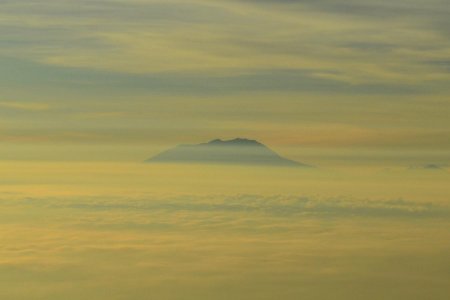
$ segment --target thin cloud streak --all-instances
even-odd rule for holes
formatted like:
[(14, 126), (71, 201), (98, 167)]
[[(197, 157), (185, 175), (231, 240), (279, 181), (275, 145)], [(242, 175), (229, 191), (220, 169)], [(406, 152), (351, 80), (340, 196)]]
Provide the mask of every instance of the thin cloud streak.
[(50, 109), (50, 105), (43, 103), (35, 103), (25, 102), (5, 101), (0, 101), (0, 108), (2, 108), (27, 111), (46, 111)]
[[(449, 40), (427, 26), (423, 18), (378, 20), (368, 19), (348, 18), (337, 13), (326, 14), (305, 8), (302, 3), (294, 4), (304, 9), (288, 10), (281, 4), (267, 6), (253, 2), (219, 2), (212, 4), (202, 1), (194, 1), (184, 4), (173, 2), (164, 4), (155, 1), (131, 3), (126, 6), (119, 2), (110, 7), (109, 2), (77, 3), (79, 14), (69, 13), (73, 5), (70, 1), (57, 5), (51, 1), (39, 10), (27, 10), (24, 3), (15, 8), (10, 2), (5, 8), (9, 15), (4, 25), (19, 23), (24, 18), (31, 18), (31, 25), (24, 28), (7, 43), (11, 48), (3, 53), (47, 64), (130, 73), (154, 73), (167, 72), (174, 73), (238, 74), (256, 70), (313, 69), (319, 78), (329, 70), (335, 71), (336, 75), (327, 74), (328, 78), (336, 81), (357, 84), (415, 84), (428, 81), (449, 80), (447, 71), (431, 66), (419, 64), (418, 59), (447, 59), (449, 52)], [(343, 45), (361, 44), (372, 45), (391, 43), (391, 51), (380, 54), (360, 47), (344, 47)], [(40, 34), (49, 37), (47, 45), (33, 46), (33, 37), (37, 34), (32, 30), (43, 30)], [(22, 42), (32, 43), (25, 49), (13, 45)], [(103, 15), (109, 17), (101, 22), (94, 22), (95, 18)], [(183, 11), (184, 19), (177, 16), (179, 11)], [(147, 17), (143, 12), (153, 15)], [(327, 7), (330, 3), (321, 3)], [(367, 11), (373, 11), (369, 5)], [(162, 17), (155, 18), (156, 13)], [(433, 18), (431, 14), (425, 18)]]

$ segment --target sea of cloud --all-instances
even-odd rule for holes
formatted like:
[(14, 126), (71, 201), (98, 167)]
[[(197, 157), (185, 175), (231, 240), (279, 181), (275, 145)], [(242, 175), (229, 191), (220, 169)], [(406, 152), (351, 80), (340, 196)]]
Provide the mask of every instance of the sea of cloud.
[(444, 205), (399, 199), (378, 201), (340, 197), (330, 198), (298, 196), (245, 194), (227, 195), (193, 195), (157, 196), (13, 197), (0, 199), (0, 297), (5, 299), (271, 299), (278, 297), (289, 299), (347, 299), (356, 297), (362, 299), (420, 299), (431, 294), (431, 299), (443, 299), (448, 293), (449, 240), (450, 210)]

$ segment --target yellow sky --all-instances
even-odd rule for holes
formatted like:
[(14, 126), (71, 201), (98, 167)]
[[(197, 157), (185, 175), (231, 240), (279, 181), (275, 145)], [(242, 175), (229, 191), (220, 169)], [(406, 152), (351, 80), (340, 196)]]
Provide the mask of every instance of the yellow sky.
[[(199, 0), (177, 1), (113, 1), (105, 0), (83, 1), (43, 1), (4, 2), (0, 4), (0, 80), (0, 142), (8, 159), (28, 159), (38, 146), (85, 145), (132, 147), (165, 147), (184, 142), (199, 142), (215, 138), (229, 138), (240, 136), (259, 139), (276, 147), (364, 148), (441, 151), (449, 148), (449, 68), (450, 46), (448, 27), (448, 8), (439, 1), (357, 1), (207, 1)], [(120, 156), (111, 155), (111, 159), (137, 160), (136, 149)], [(81, 159), (101, 158), (94, 154)]]

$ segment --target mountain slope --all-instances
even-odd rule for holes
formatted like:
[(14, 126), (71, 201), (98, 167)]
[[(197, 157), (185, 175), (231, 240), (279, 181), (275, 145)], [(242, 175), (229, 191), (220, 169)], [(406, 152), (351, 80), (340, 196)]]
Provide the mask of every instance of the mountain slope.
[(216, 139), (209, 142), (195, 145), (180, 145), (174, 148), (165, 151), (147, 160), (148, 163), (201, 163), (224, 164), (266, 165), (281, 166), (301, 166), (306, 167), (307, 165), (284, 158), (279, 155), (264, 145), (254, 140), (239, 138), (227, 141)]

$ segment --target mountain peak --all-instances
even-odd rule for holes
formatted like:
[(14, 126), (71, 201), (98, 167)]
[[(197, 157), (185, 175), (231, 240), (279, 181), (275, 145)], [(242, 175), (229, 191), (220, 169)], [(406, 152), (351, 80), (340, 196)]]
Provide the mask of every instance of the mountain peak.
[(253, 146), (257, 145), (260, 146), (264, 146), (264, 145), (255, 140), (248, 139), (244, 138), (237, 138), (229, 140), (216, 139), (212, 140), (206, 144), (211, 145), (225, 145), (244, 146), (249, 146), (253, 145)]
[(261, 143), (255, 140), (243, 138), (236, 138), (229, 140), (214, 139), (206, 143), (191, 145), (181, 145), (167, 150), (147, 160), (148, 163), (197, 163), (220, 164), (260, 165), (283, 166), (300, 166), (307, 167), (307, 165), (284, 158)]

